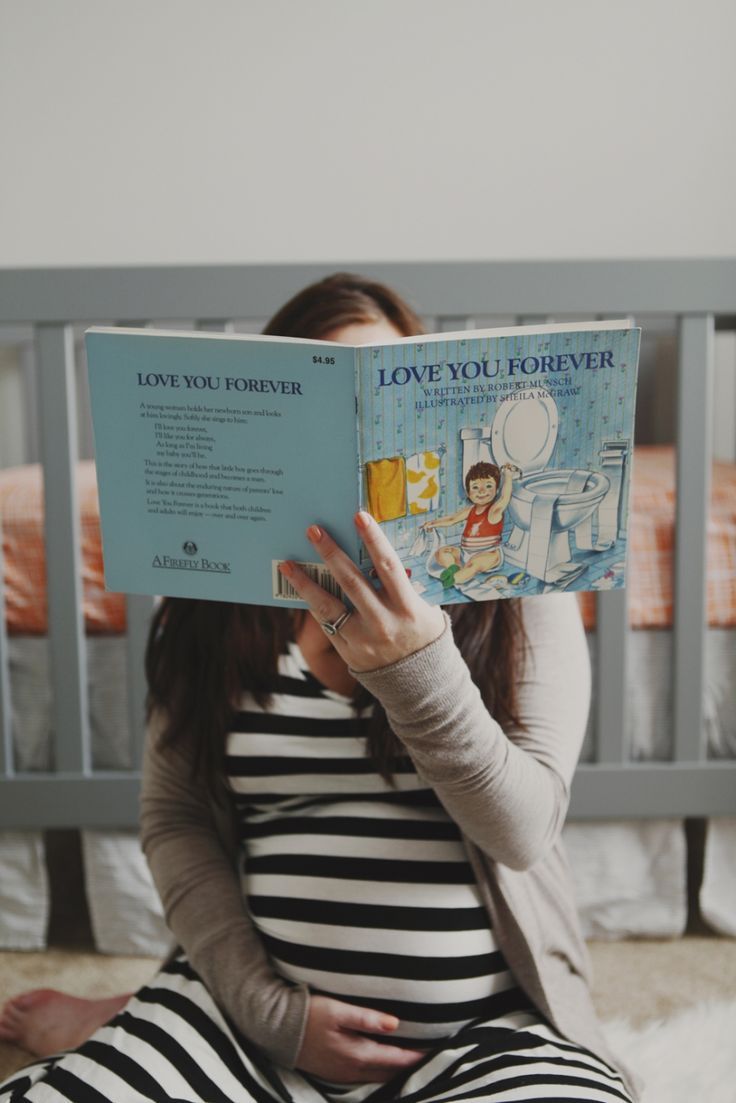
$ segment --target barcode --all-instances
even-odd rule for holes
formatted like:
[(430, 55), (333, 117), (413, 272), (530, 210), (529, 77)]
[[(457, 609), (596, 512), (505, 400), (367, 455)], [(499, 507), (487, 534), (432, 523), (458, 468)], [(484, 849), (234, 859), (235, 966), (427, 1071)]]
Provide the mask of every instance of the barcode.
[[(320, 563), (309, 563), (301, 562), (297, 564), (310, 578), (327, 591), (341, 600), (343, 596), (341, 589), (325, 566)], [(277, 599), (292, 600), (300, 600), (299, 595), (287, 579), (279, 572), (278, 568), (280, 561), (272, 561), (273, 598)]]

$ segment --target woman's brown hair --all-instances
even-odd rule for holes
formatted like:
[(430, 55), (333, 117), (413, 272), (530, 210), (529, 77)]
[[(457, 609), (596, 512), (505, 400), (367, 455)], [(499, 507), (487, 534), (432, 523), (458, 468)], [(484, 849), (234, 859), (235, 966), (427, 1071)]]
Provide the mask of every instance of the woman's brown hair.
[[(165, 718), (161, 739), (164, 745), (184, 743), (191, 747), (193, 771), (204, 780), (214, 796), (221, 793), (226, 738), (240, 694), (249, 690), (261, 706), (267, 708), (278, 661), (306, 612), (230, 603), (168, 598), (159, 605), (151, 626), (145, 660), (148, 683), (148, 715), (160, 711)], [(523, 724), (518, 712), (517, 685), (525, 641), (518, 600), (449, 605), (455, 640), (486, 705), (502, 726)], [(423, 333), (420, 317), (394, 292), (383, 284), (340, 272), (306, 288), (284, 305), (264, 328), (266, 334), (320, 339), (346, 325), (388, 320), (405, 337)], [(387, 781), (403, 751), (380, 705), (376, 702), (367, 735), (367, 751)], [(359, 685), (353, 698), (356, 709), (365, 707), (371, 699)]]
[(344, 326), (386, 320), (394, 326), (403, 337), (423, 333), (422, 321), (410, 306), (395, 292), (383, 284), (349, 273), (337, 273), (303, 289), (284, 305), (264, 327), (263, 333), (268, 335), (323, 339), (329, 334)]

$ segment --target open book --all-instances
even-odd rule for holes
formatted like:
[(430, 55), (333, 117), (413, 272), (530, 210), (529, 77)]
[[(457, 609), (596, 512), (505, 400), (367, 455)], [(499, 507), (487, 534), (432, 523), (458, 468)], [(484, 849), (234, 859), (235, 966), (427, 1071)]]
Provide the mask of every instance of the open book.
[(639, 332), (627, 320), (441, 333), (358, 347), (291, 338), (95, 327), (87, 331), (86, 340), (100, 501), (106, 585), (113, 590), (272, 605), (303, 605), (276, 567), (285, 558), (303, 563), (323, 585), (335, 588), (303, 533), (311, 522), (324, 526), (367, 574), (372, 567), (351, 523), (356, 509), (365, 508), (381, 523), (416, 589), (432, 604), (623, 586), (624, 580)]

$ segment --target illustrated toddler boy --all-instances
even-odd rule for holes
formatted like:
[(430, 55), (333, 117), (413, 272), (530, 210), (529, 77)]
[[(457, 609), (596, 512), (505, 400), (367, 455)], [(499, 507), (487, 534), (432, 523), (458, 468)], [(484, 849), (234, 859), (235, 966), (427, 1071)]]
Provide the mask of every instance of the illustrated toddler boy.
[(425, 522), (422, 527), (427, 530), (450, 527), (465, 522), (459, 546), (441, 545), (435, 554), (436, 561), (444, 568), (440, 577), (443, 587), (447, 589), (469, 581), (477, 575), (499, 568), (503, 562), (502, 537), (505, 511), (511, 499), (514, 479), (521, 475), (519, 468), (507, 463), (500, 470), (494, 463), (478, 462), (470, 467), (465, 478), (465, 488), (470, 504), (449, 515)]

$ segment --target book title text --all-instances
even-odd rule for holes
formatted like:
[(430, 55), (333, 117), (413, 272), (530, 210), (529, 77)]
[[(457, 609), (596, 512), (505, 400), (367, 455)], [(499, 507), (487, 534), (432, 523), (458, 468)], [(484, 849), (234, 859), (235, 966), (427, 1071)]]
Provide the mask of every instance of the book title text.
[(515, 357), (505, 359), (460, 361), (395, 367), (391, 369), (378, 368), (378, 386), (405, 385), (409, 383), (428, 384), (443, 382), (457, 382), (484, 379), (495, 379), (503, 375), (513, 378), (608, 368), (614, 368), (612, 349), (577, 353)]
[(188, 375), (184, 374), (151, 372), (147, 373), (137, 372), (138, 387), (158, 387), (204, 391), (220, 390), (240, 392), (257, 392), (261, 393), (291, 395), (303, 393), (299, 382), (291, 381), (237, 377), (222, 377), (210, 375)]

